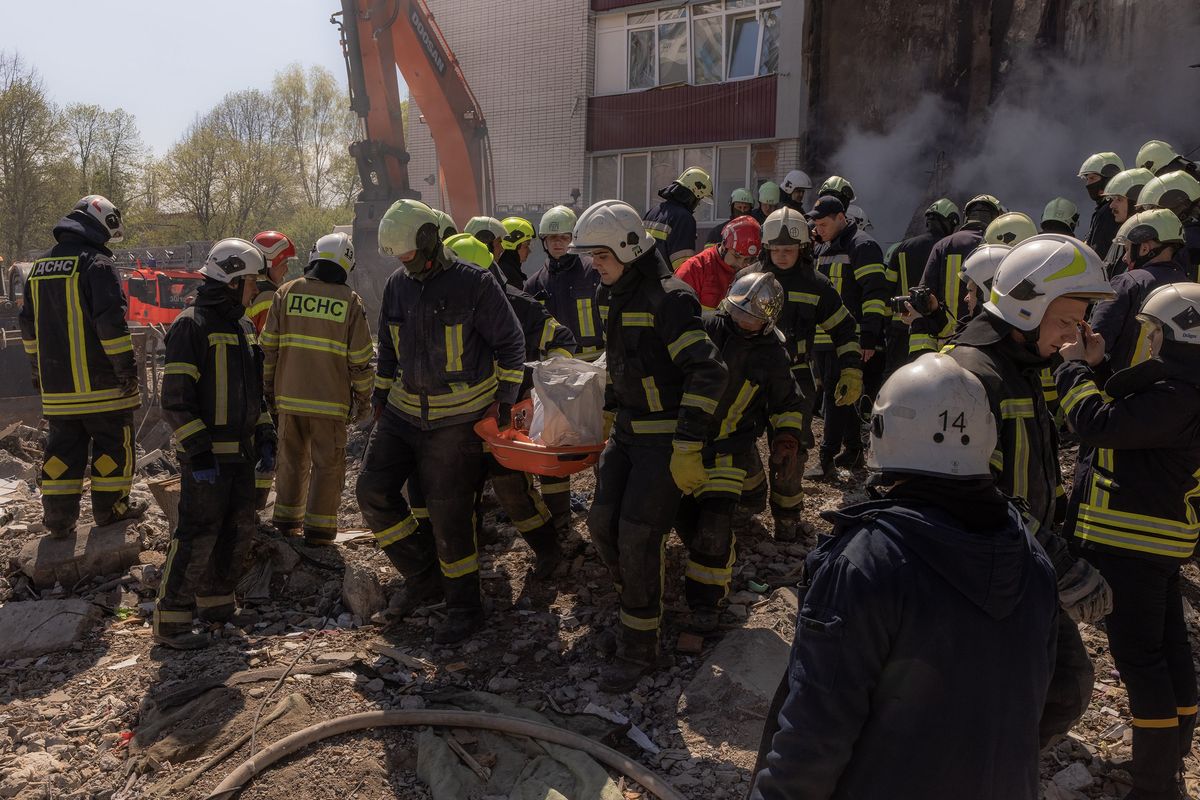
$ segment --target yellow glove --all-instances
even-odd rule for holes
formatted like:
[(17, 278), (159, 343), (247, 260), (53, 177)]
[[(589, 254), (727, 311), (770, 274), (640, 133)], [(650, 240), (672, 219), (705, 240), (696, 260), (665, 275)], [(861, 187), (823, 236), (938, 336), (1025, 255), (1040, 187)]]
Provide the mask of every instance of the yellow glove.
[(703, 485), (707, 480), (707, 473), (704, 467), (701, 451), (702, 444), (698, 442), (675, 442), (670, 463), (670, 471), (674, 481), (684, 494), (690, 494)]
[(862, 370), (855, 368), (846, 368), (841, 370), (840, 376), (834, 392), (836, 406), (846, 406), (851, 405), (858, 401), (862, 394), (863, 385)]

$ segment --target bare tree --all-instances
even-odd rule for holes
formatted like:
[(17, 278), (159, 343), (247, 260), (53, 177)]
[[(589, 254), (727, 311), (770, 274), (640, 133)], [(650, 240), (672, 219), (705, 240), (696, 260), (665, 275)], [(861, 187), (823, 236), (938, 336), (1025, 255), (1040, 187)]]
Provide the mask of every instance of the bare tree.
[(357, 118), (349, 108), (345, 91), (329, 70), (323, 67), (312, 67), (305, 73), (301, 66), (295, 64), (275, 76), (273, 92), (279, 103), (284, 138), (292, 161), (298, 174), (304, 201), (310, 208), (340, 207), (346, 205), (346, 183), (347, 164), (353, 165), (347, 149), (356, 134)]
[(193, 220), (196, 238), (207, 239), (216, 238), (223, 227), (219, 179), (219, 163), (224, 156), (223, 147), (219, 136), (208, 120), (196, 119), (179, 142), (174, 145), (163, 160), (161, 174), (162, 186), (171, 199), (163, 210), (169, 212), (180, 212)]
[(103, 194), (119, 206), (125, 206), (135, 191), (139, 168), (145, 152), (136, 123), (136, 118), (120, 107), (106, 114), (98, 146), (96, 172), (93, 191)]
[(78, 103), (67, 106), (63, 112), (63, 123), (65, 127), (65, 135), (71, 151), (71, 156), (79, 172), (78, 190), (81, 195), (92, 194), (92, 177), (97, 150), (105, 124), (106, 113), (99, 105)]

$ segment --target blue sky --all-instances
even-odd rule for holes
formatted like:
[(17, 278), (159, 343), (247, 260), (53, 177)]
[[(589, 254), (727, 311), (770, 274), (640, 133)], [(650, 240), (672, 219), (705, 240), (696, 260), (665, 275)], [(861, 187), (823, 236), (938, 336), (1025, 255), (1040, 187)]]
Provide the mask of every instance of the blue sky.
[(338, 0), (116, 0), (107, 3), (67, 2), (52, 4), (3, 0), (3, 22), (0, 26), (0, 51), (17, 52), (41, 74), (48, 94), (59, 105), (86, 101), (110, 109), (121, 107), (135, 115), (144, 141), (161, 156), (196, 116), (210, 108), (228, 92), (249, 88), (269, 89), (274, 74), (291, 63), (326, 66), (344, 84), (345, 70), (336, 27), (328, 22), (331, 13), (341, 8)]

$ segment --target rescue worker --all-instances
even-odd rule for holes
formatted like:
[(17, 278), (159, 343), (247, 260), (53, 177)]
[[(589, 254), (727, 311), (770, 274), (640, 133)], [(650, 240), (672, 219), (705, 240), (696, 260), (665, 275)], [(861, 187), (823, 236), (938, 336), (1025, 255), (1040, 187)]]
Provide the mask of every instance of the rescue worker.
[(856, 195), (850, 182), (841, 176), (833, 175), (824, 181), (817, 193), (818, 198), (825, 196), (831, 196), (837, 198), (848, 211)]
[[(949, 198), (939, 198), (927, 208), (924, 215), (926, 232), (902, 241), (890, 251), (887, 260), (887, 273), (896, 286), (897, 297), (909, 295), (911, 289), (920, 285), (924, 269), (934, 245), (957, 228), (961, 220), (961, 212)], [(910, 341), (910, 326), (904, 323), (899, 316), (893, 316), (887, 335), (886, 368), (889, 374), (909, 361)], [(920, 352), (923, 347), (913, 352)]]
[(1106, 151), (1094, 154), (1085, 159), (1078, 172), (1078, 177), (1084, 181), (1087, 193), (1095, 204), (1085, 242), (1103, 259), (1106, 257), (1118, 227), (1108, 202), (1104, 196), (1104, 191), (1109, 181), (1117, 174), (1125, 169), (1124, 163), (1116, 153)]
[(946, 311), (946, 326), (934, 333), (938, 339), (944, 341), (953, 333), (958, 321), (966, 316), (965, 293), (960, 277), (963, 261), (982, 241), (984, 232), (991, 222), (1005, 212), (997, 198), (990, 195), (980, 195), (971, 199), (964, 208), (965, 222), (955, 231), (935, 244), (925, 265), (920, 284), (932, 291), (938, 302)]
[(503, 252), (503, 237), (508, 233), (500, 221), (492, 217), (482, 216), (477, 216), (468, 221), (463, 231), (471, 234), (490, 248), (494, 262), (498, 260)]
[[(859, 325), (859, 338), (864, 372), (881, 381), (884, 364), (883, 335), (887, 312), (894, 285), (887, 275), (880, 246), (847, 218), (840, 200), (828, 195), (820, 198), (809, 216), (822, 243), (816, 252), (817, 269), (830, 280), (846, 307)], [(822, 383), (822, 402), (824, 430), (818, 461), (804, 476), (817, 479), (833, 477), (835, 465), (852, 469), (863, 465), (863, 441), (861, 437), (861, 420), (854, 405), (838, 405), (839, 380), (854, 379), (862, 381), (871, 392), (872, 377), (842, 374), (839, 379), (839, 360), (829, 335), (818, 332), (815, 341), (814, 361)], [(861, 385), (850, 390), (852, 394), (861, 394), (865, 388)], [(876, 354), (880, 360), (871, 363)]]
[[(571, 332), (577, 347), (574, 357), (587, 361), (595, 361), (604, 351), (604, 324), (605, 309), (599, 305), (596, 298), (600, 283), (599, 275), (589, 262), (569, 250), (577, 217), (572, 210), (564, 206), (557, 206), (545, 212), (539, 224), (539, 234), (547, 256), (546, 264), (526, 283), (527, 292), (543, 304), (552, 317)], [(564, 534), (570, 529), (571, 513), (570, 479), (541, 476), (539, 480), (542, 495), (560, 534)]]
[(767, 217), (780, 206), (780, 186), (772, 181), (766, 181), (758, 188), (758, 206), (749, 213), (761, 226)]
[(1105, 361), (1095, 366), (1099, 382), (1103, 385), (1115, 372), (1130, 367), (1135, 353), (1143, 344), (1138, 340), (1143, 328), (1136, 317), (1148, 295), (1159, 286), (1189, 280), (1176, 258), (1184, 243), (1183, 229), (1175, 215), (1167, 209), (1157, 208), (1137, 213), (1123, 224), (1113, 242), (1125, 252), (1126, 270), (1110, 280), (1115, 298), (1100, 303), (1093, 309), (1089, 320), (1092, 330), (1103, 338)]
[(288, 271), (289, 260), (297, 256), (296, 248), (291, 239), (281, 232), (269, 230), (256, 234), (252, 240), (262, 253), (266, 264), (266, 269), (257, 279), (256, 285), (258, 292), (247, 310), (247, 316), (254, 324), (257, 333), (261, 334), (266, 324), (267, 317), (275, 292), (284, 281)]
[(1142, 343), (1131, 367), (1117, 372), (1100, 388), (1089, 366), (1102, 360), (1105, 347), (1096, 334), (1085, 333), (1059, 350), (1066, 362), (1055, 371), (1069, 425), (1090, 449), (1088, 462), (1079, 461), (1080, 491), (1074, 492), (1066, 531), (1113, 589), (1113, 607), (1105, 622), (1111, 653), (1128, 693), (1132, 724), (1132, 791), (1124, 797), (1140, 800), (1184, 797), (1177, 780), (1191, 751), (1197, 711), (1197, 682), (1180, 589), (1180, 567), (1193, 556), (1200, 531), (1194, 499), (1200, 494), (1200, 285), (1183, 281), (1153, 289), (1138, 312)]
[(851, 204), (846, 207), (846, 214), (849, 219), (857, 224), (860, 230), (865, 231), (869, 231), (873, 229), (872, 224), (862, 208), (855, 204)]
[(56, 245), (35, 261), (29, 273), (18, 319), (24, 348), (31, 362), (33, 386), (39, 391), (48, 428), (40, 479), (44, 525), (52, 538), (67, 538), (75, 533), (85, 475), (90, 462), (91, 495), (94, 523), (101, 526), (144, 515), (148, 504), (129, 499), (134, 465), (133, 410), (140, 406), (139, 371), (126, 318), (127, 304), (108, 244), (123, 240), (122, 213), (105, 196), (87, 195), (53, 227)]
[(672, 269), (676, 269), (696, 252), (696, 222), (694, 213), (699, 203), (712, 196), (712, 179), (706, 171), (696, 167), (689, 167), (673, 182), (657, 192), (662, 202), (644, 214), (645, 227), (657, 242), (657, 246)]
[[(498, 501), (516, 529), (523, 536), (534, 552), (536, 562), (532, 574), (536, 580), (550, 577), (561, 560), (562, 554), (554, 513), (535, 486), (531, 475), (506, 468), (488, 454), (485, 458), (487, 476), (491, 482)], [(559, 324), (536, 299), (511, 285), (505, 285), (505, 295), (521, 325), (525, 344), (524, 362), (540, 361), (553, 356), (573, 357), (577, 345), (569, 329)], [(471, 235), (463, 233), (450, 237), (445, 243), (461, 261), (489, 271), (493, 266), (487, 246)], [(570, 525), (569, 480), (566, 486), (566, 523)], [(527, 395), (530, 383), (527, 377), (518, 400)]]
[(981, 244), (997, 244), (1011, 247), (1038, 234), (1038, 229), (1031, 217), (1021, 212), (1008, 212), (999, 216), (986, 226)]
[(1139, 150), (1135, 160), (1137, 166), (1147, 169), (1157, 176), (1164, 175), (1177, 170), (1182, 170), (1195, 177), (1200, 178), (1200, 172), (1197, 168), (1197, 164), (1178, 154), (1170, 144), (1160, 140), (1148, 140)]
[(1074, 236), (1079, 219), (1078, 206), (1068, 199), (1061, 197), (1056, 197), (1047, 203), (1042, 213), (1040, 225), (1040, 233), (1057, 233)]
[[(815, 337), (821, 332), (831, 338), (837, 371), (834, 394), (836, 405), (851, 406), (858, 401), (862, 390), (861, 352), (856, 324), (830, 280), (816, 268), (807, 219), (800, 213), (784, 205), (769, 216), (763, 230), (766, 255), (762, 270), (776, 277), (784, 291), (784, 305), (775, 327), (784, 336), (792, 371), (801, 393), (803, 422), (801, 435), (795, 453), (789, 452), (791, 442), (785, 440), (778, 449), (771, 441), (770, 484), (770, 504), (776, 540), (792, 543), (814, 532), (802, 520), (803, 499), (802, 482), (808, 451), (813, 445), (811, 422), (816, 393), (810, 360)], [(752, 513), (764, 509), (767, 497), (767, 481), (760, 462), (755, 458), (744, 486), (742, 508)], [(735, 529), (745, 527), (747, 520), (735, 523)]]
[(1101, 195), (1107, 199), (1115, 221), (1118, 225), (1122, 224), (1134, 213), (1141, 190), (1155, 176), (1149, 170), (1142, 168), (1133, 168), (1117, 173), (1108, 183)]
[(998, 428), (998, 444), (991, 463), (1001, 492), (1024, 502), (1026, 522), (1046, 551), (1055, 570), (1063, 614), (1059, 614), (1056, 659), (1039, 731), (1043, 745), (1068, 731), (1086, 709), (1092, 693), (1094, 671), (1075, 622), (1094, 622), (1105, 616), (1112, 601), (1108, 587), (1085, 562), (1070, 555), (1066, 540), (1055, 531), (1062, 493), (1058, 457), (1057, 425), (1047, 407), (1042, 380), (1043, 369), (1051, 365), (1059, 347), (1073, 339), (1091, 301), (1113, 297), (1097, 254), (1077, 239), (1056, 234), (1040, 234), (1014, 247), (1001, 261), (982, 313), (970, 321), (944, 352), (984, 383)]
[(533, 227), (529, 221), (519, 217), (508, 217), (501, 221), (506, 233), (501, 239), (502, 252), (497, 263), (506, 283), (522, 290), (525, 280), (523, 265), (529, 256), (534, 235)]
[(719, 622), (719, 605), (728, 594), (736, 556), (733, 517), (747, 475), (758, 462), (757, 441), (771, 422), (773, 458), (793, 457), (802, 449), (803, 401), (791, 369), (791, 361), (782, 336), (774, 327), (784, 305), (784, 290), (772, 274), (751, 271), (736, 279), (716, 313), (705, 316), (704, 327), (727, 367), (730, 379), (714, 414), (702, 454), (707, 478), (698, 489), (682, 498), (674, 525), (689, 552), (685, 572), (685, 596), (690, 612), (689, 627), (702, 634), (716, 630)]
[(803, 205), (806, 192), (812, 188), (811, 180), (805, 172), (796, 169), (788, 172), (780, 184), (781, 198), (784, 205), (803, 214), (805, 210)]
[[(988, 297), (995, 274), (1005, 255), (1012, 249), (1008, 245), (981, 244), (964, 261), (960, 278), (965, 282), (966, 290), (967, 319), (963, 321), (964, 325), (979, 314)], [(937, 352), (936, 341), (933, 331), (942, 330), (946, 324), (945, 310), (937, 303), (936, 297), (930, 297), (932, 306), (926, 314), (919, 314), (909, 301), (905, 303), (905, 312), (901, 317), (902, 322), (910, 327), (911, 337), (910, 355), (915, 358), (925, 352)]]
[(345, 284), (356, 263), (349, 235), (333, 232), (318, 239), (311, 250), (304, 276), (282, 285), (276, 293), (260, 341), (265, 356), (264, 396), (276, 420), (280, 454), (273, 517), (275, 527), (286, 534), (302, 527), (306, 545), (331, 545), (335, 542), (345, 474), (346, 426), (370, 416), (374, 371), (371, 366), (374, 350), (362, 298)]
[(245, 309), (257, 293), (256, 278), (266, 265), (260, 250), (250, 242), (234, 238), (216, 242), (199, 273), (204, 277), (194, 304), (179, 315), (166, 335), (162, 404), (164, 418), (173, 428), (182, 471), (178, 525), (172, 535), (153, 617), (155, 642), (174, 649), (195, 649), (209, 645), (209, 636), (192, 631), (194, 613), (204, 623), (235, 622), (244, 626), (257, 620), (253, 614), (239, 612), (234, 591), (242, 575), (255, 527), (254, 471), (272, 472), (276, 458), (276, 438), (263, 396), (263, 360)]
[(1190, 280), (1200, 280), (1200, 181), (1181, 169), (1154, 178), (1146, 183), (1138, 198), (1137, 209), (1159, 207), (1171, 210), (1183, 225), (1185, 245), (1175, 256)]
[(703, 310), (714, 311), (725, 298), (737, 272), (757, 261), (761, 254), (761, 227), (750, 216), (744, 215), (731, 221), (724, 226), (724, 236), (719, 246), (704, 249), (698, 254), (687, 259), (675, 272), (675, 276), (690, 286), (696, 293)]
[(439, 209), (433, 209), (439, 220), (439, 234), (443, 241), (448, 238), (455, 235), (459, 232), (452, 218), (445, 212)]
[[(255, 326), (256, 334), (261, 334), (266, 324), (268, 313), (276, 291), (286, 277), (291, 259), (298, 255), (295, 246), (291, 239), (279, 231), (269, 230), (257, 233), (252, 241), (263, 255), (266, 266), (264, 271), (256, 280), (257, 293), (247, 310), (247, 316)], [(264, 510), (270, 502), (270, 491), (274, 481), (274, 474), (255, 474), (256, 510)]]
[(1052, 568), (991, 476), (988, 461), (997, 439), (988, 396), (979, 380), (945, 356), (929, 353), (894, 373), (879, 393), (872, 415), (870, 462), (886, 489), (875, 499), (825, 514), (835, 529), (807, 559), (805, 584), (778, 714), (770, 714), (750, 800), (827, 800), (831, 798), (889, 798), (896, 800), (943, 798), (996, 798), (1034, 800), (1039, 797), (1037, 721), (1052, 669), (1056, 621), (1055, 582)]
[[(374, 405), (377, 422), (368, 444), (355, 494), (378, 545), (405, 579), (404, 592), (392, 609), (399, 618), (433, 597), (446, 597), (447, 617), (434, 631), (434, 641), (442, 645), (459, 641), (481, 627), (483, 620), (474, 514), (475, 493), (483, 474), (483, 448), (472, 426), (495, 402), (500, 423), (506, 427), (523, 379), (524, 344), (520, 324), (493, 276), (455, 258), (439, 239), (438, 216), (420, 201), (404, 199), (392, 204), (379, 223), (380, 254), (401, 262), (386, 284), (378, 329), (379, 350)], [(420, 479), (433, 537), (422, 534), (401, 489), (411, 476)]]
[(610, 304), (606, 335), (607, 366), (611, 381), (606, 392), (606, 409), (614, 418), (612, 433), (600, 458), (595, 496), (587, 521), (592, 540), (616, 583), (620, 606), (614, 657), (601, 671), (599, 685), (606, 692), (628, 692), (642, 675), (657, 669), (663, 608), (664, 550), (683, 493), (694, 493), (707, 479), (701, 451), (728, 377), (717, 351), (702, 327), (699, 304), (690, 288), (675, 278), (649, 230), (630, 205), (607, 199), (591, 206), (579, 217), (571, 246), (575, 253), (590, 253), (603, 285), (599, 299)]
[(746, 188), (738, 188), (731, 193), (731, 197), (729, 218), (723, 224), (714, 226), (709, 232), (706, 242), (706, 247), (715, 246), (722, 242), (726, 226), (739, 217), (750, 215), (755, 206), (754, 198)]

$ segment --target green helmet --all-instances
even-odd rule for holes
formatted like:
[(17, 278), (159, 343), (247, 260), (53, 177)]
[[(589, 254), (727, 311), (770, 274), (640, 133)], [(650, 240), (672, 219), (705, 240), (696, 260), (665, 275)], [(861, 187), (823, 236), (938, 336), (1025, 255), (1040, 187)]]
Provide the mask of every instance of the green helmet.
[(531, 241), (534, 237), (534, 230), (530, 222), (520, 217), (508, 217), (501, 221), (506, 233), (502, 238), (502, 245), (504, 250), (516, 250), (521, 244)]
[(456, 225), (450, 215), (439, 209), (433, 209), (438, 218), (439, 235), (443, 240), (458, 233)]
[(452, 250), (458, 258), (465, 262), (486, 270), (492, 265), (492, 257), (491, 252), (487, 245), (469, 233), (459, 233), (446, 238), (444, 244)]
[(1028, 215), (1018, 212), (1009, 212), (998, 217), (987, 226), (983, 239), (983, 243), (1013, 246), (1038, 234), (1038, 230), (1032, 219)]
[(1082, 178), (1091, 173), (1095, 173), (1109, 179), (1125, 169), (1122, 159), (1115, 153), (1107, 151), (1091, 155), (1084, 161), (1079, 170), (1078, 177)]
[(780, 189), (779, 185), (772, 181), (766, 181), (758, 188), (758, 198), (759, 202), (771, 205), (778, 205), (780, 202)]
[(558, 205), (546, 211), (543, 215), (538, 226), (538, 235), (543, 236), (563, 234), (571, 234), (577, 221), (576, 215), (569, 207)]
[(501, 222), (495, 218), (487, 216), (478, 216), (470, 219), (464, 229), (465, 233), (470, 233), (478, 238), (481, 233), (490, 233), (493, 238), (502, 238), (507, 232)]
[(708, 172), (698, 167), (688, 167), (676, 180), (675, 182), (692, 193), (697, 200), (701, 200), (712, 197), (713, 191), (712, 179)]
[(1138, 201), (1138, 206), (1160, 207), (1169, 209), (1182, 219), (1186, 219), (1194, 213), (1196, 203), (1200, 198), (1200, 182), (1183, 170), (1177, 170), (1149, 180), (1141, 191)]
[(940, 198), (928, 207), (925, 212), (925, 216), (934, 215), (941, 217), (947, 221), (952, 228), (957, 228), (961, 221), (961, 213), (958, 207), (950, 200), (946, 198)]
[(743, 203), (753, 205), (755, 201), (750, 192), (744, 188), (737, 188), (731, 194), (731, 203)]
[(1138, 167), (1122, 171), (1113, 176), (1101, 194), (1105, 197), (1112, 197), (1123, 196), (1127, 198), (1131, 205), (1136, 205), (1141, 191), (1145, 184), (1154, 178), (1153, 172), (1143, 167)]
[(991, 195), (983, 194), (975, 197), (968, 201), (963, 208), (964, 217), (976, 223), (989, 224), (1006, 211), (998, 199)]
[(1182, 224), (1174, 213), (1164, 208), (1155, 208), (1139, 212), (1131, 216), (1121, 227), (1114, 238), (1116, 244), (1138, 244), (1153, 240), (1163, 243), (1184, 244), (1184, 234)]
[(1156, 175), (1179, 156), (1170, 144), (1160, 140), (1151, 140), (1143, 144), (1136, 156), (1136, 165), (1147, 169)]
[(1079, 211), (1075, 203), (1066, 198), (1056, 196), (1045, 207), (1041, 219), (1043, 226), (1048, 222), (1056, 222), (1066, 226), (1073, 232), (1079, 221)]
[(848, 180), (840, 176), (835, 175), (828, 178), (821, 186), (817, 192), (818, 196), (822, 195), (831, 194), (837, 195), (841, 199), (848, 205), (855, 197), (854, 189)]
[(401, 199), (391, 205), (380, 221), (378, 231), (378, 244), (381, 255), (395, 257), (417, 250), (431, 251), (441, 238), (439, 234), (439, 218), (434, 210), (420, 201), (409, 199)]

